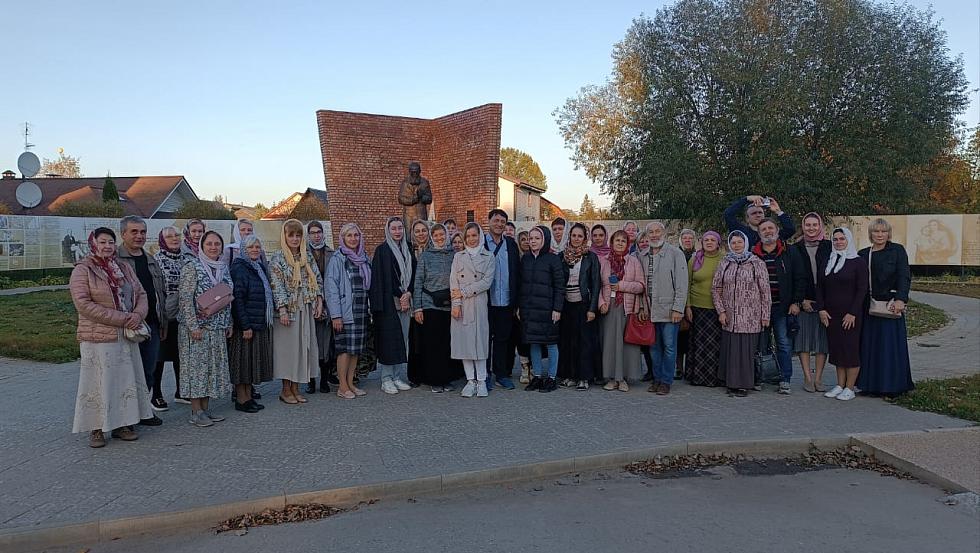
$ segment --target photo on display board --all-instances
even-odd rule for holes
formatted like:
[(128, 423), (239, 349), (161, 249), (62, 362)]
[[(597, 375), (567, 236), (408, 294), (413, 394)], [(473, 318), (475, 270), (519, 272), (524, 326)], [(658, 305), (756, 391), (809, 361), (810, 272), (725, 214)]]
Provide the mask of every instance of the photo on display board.
[(961, 255), (962, 215), (914, 215), (908, 217), (907, 236), (906, 246), (910, 259), (914, 264), (923, 265), (959, 265)]

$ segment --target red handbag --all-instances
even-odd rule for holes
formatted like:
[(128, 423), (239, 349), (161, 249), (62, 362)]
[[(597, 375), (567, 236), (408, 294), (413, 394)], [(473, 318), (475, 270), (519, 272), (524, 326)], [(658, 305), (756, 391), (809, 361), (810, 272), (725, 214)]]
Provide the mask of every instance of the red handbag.
[[(656, 340), (654, 323), (648, 319), (642, 321), (637, 314), (628, 314), (624, 334), (624, 343), (641, 346), (652, 346)], [(644, 294), (644, 303), (646, 299)]]

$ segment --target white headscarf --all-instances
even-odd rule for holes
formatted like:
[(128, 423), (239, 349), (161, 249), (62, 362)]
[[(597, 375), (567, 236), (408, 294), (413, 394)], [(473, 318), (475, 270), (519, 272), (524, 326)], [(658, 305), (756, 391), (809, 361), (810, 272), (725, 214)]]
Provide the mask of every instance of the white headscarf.
[(844, 265), (847, 259), (854, 259), (858, 257), (856, 246), (851, 232), (848, 228), (838, 227), (833, 230), (832, 235), (839, 231), (843, 233), (847, 240), (847, 247), (842, 251), (836, 249), (832, 249), (825, 271), (825, 275), (839, 272)]
[[(463, 230), (464, 247), (464, 251), (474, 258), (480, 255), (482, 251), (485, 251), (483, 240), (484, 236), (481, 226), (475, 222), (471, 222), (466, 224)], [(472, 227), (476, 228), (477, 232), (480, 237), (480, 241), (476, 246), (471, 248), (465, 244), (466, 231)]]
[(390, 231), (390, 226), (393, 221), (402, 221), (401, 217), (390, 217), (385, 224), (385, 240), (391, 251), (398, 265), (400, 273), (400, 278), (401, 292), (407, 292), (412, 284), (411, 250), (408, 242), (407, 235), (410, 229), (404, 229), (402, 240), (397, 241), (392, 238)]
[(213, 234), (223, 241), (223, 239), (219, 233), (215, 231), (206, 231), (202, 236), (198, 246), (197, 258), (205, 269), (205, 272), (211, 281), (212, 285), (216, 285), (221, 282), (225, 271), (227, 267), (220, 254), (217, 260), (212, 260), (205, 255), (203, 245), (205, 240), (209, 235)]

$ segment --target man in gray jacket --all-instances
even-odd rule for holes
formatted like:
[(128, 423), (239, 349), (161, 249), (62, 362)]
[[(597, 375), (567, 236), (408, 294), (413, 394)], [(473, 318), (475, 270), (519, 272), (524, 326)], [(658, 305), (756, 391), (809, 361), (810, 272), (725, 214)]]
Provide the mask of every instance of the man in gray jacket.
[(648, 224), (646, 230), (650, 245), (647, 265), (645, 271), (650, 320), (655, 323), (656, 335), (656, 342), (651, 348), (653, 363), (653, 381), (647, 391), (663, 395), (668, 395), (674, 378), (679, 327), (684, 313), (688, 292), (688, 275), (685, 254), (677, 247), (666, 243), (666, 230), (664, 224), (657, 220)]

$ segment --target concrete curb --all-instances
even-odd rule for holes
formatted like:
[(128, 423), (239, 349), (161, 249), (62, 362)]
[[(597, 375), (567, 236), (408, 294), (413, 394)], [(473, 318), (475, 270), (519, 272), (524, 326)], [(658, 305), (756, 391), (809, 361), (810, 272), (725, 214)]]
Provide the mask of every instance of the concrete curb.
[(865, 454), (873, 456), (879, 461), (907, 473), (919, 480), (952, 493), (960, 493), (973, 491), (960, 484), (930, 470), (886, 451), (866, 441), (876, 438), (895, 436), (903, 436), (911, 434), (925, 434), (958, 430), (962, 431), (964, 429), (945, 429), (940, 429), (900, 432), (878, 433), (865, 433), (855, 434), (851, 436), (852, 445), (859, 447)]
[[(284, 493), (264, 498), (231, 502), (185, 510), (112, 519), (103, 519), (75, 524), (0, 530), (0, 551), (31, 551), (75, 545), (88, 545), (143, 534), (162, 532), (175, 529), (202, 529), (211, 527), (229, 518), (248, 513), (256, 513), (266, 509), (281, 509), (290, 504), (322, 503), (338, 506), (352, 506), (363, 501), (405, 498), (421, 494), (442, 493), (479, 486), (532, 480), (575, 472), (620, 467), (631, 462), (660, 457), (694, 454), (742, 454), (761, 457), (781, 457), (804, 453), (812, 447), (831, 449), (860, 444), (849, 436), (717, 442), (687, 442), (628, 451), (578, 457), (380, 483), (295, 493)], [(922, 480), (944, 487), (928, 474), (923, 474)], [(914, 472), (896, 464), (899, 468), (919, 477)]]

